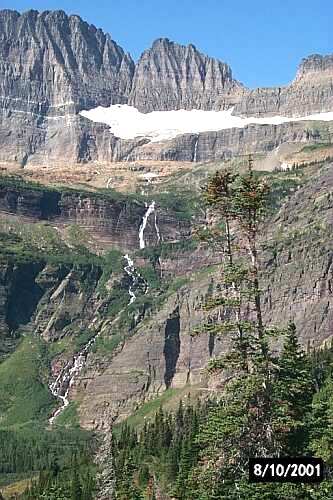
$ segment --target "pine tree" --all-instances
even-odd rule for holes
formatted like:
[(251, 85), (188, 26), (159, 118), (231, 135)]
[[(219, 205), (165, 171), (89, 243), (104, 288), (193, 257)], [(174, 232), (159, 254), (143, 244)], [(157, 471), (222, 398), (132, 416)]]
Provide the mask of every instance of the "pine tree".
[(331, 467), (333, 467), (333, 380), (329, 375), (322, 387), (317, 394), (314, 395), (312, 404), (311, 413), (309, 417), (310, 449), (318, 456), (322, 458)]
[(120, 473), (117, 483), (116, 492), (116, 500), (143, 500), (143, 495), (140, 490), (136, 485), (134, 479), (134, 475), (137, 471), (137, 467), (130, 458), (128, 459), (125, 464), (123, 469)]
[(82, 489), (79, 476), (77, 458), (75, 454), (74, 456), (72, 470), (71, 487), (70, 496), (71, 500), (82, 500)]
[(312, 380), (310, 363), (304, 352), (299, 345), (296, 333), (296, 328), (294, 324), (290, 323), (286, 330), (283, 349), (278, 361), (278, 372), (274, 382), (274, 396), (276, 403), (275, 410), (275, 427), (283, 450), (287, 455), (294, 456), (300, 453), (302, 449), (306, 446), (306, 439), (304, 415), (309, 411), (314, 389), (314, 385)]
[[(232, 343), (232, 349), (228, 354), (210, 363), (210, 370), (219, 371), (226, 381), (221, 401), (209, 413), (207, 421), (200, 427), (198, 442), (201, 452), (201, 462), (191, 475), (193, 489), (198, 488), (197, 496), (203, 495), (203, 485), (212, 498), (217, 498), (237, 484), (247, 472), (248, 457), (276, 455), (280, 450), (280, 444), (276, 434), (275, 417), (274, 382), (277, 370), (276, 360), (269, 347), (270, 336), (279, 334), (278, 329), (264, 325), (261, 302), (260, 275), (260, 264), (258, 254), (258, 236), (266, 205), (269, 191), (267, 184), (254, 174), (250, 160), (248, 171), (242, 175), (216, 174), (207, 186), (206, 193), (208, 201), (227, 222), (226, 254), (229, 258), (221, 264), (223, 280), (220, 287), (222, 294), (212, 297), (204, 309), (210, 312), (221, 306), (225, 312), (212, 318), (200, 330), (219, 336), (228, 335)], [(231, 233), (237, 230), (237, 238)], [(225, 378), (225, 372), (230, 374)]]

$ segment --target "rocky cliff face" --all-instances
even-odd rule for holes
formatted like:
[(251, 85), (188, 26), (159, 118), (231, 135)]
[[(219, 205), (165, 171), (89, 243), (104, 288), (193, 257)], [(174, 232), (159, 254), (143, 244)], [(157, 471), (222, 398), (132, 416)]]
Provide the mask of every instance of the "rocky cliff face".
[[(90, 356), (82, 376), (77, 379), (72, 395), (81, 401), (80, 412), (82, 424), (89, 428), (95, 427), (102, 415), (106, 401), (116, 418), (121, 419), (131, 414), (136, 407), (158, 394), (162, 394), (167, 388), (182, 389), (188, 385), (198, 389), (204, 387), (214, 389), (216, 381), (207, 379), (207, 374), (204, 369), (211, 357), (218, 356), (228, 349), (228, 339), (224, 336), (217, 338), (204, 334), (197, 336), (191, 335), (197, 325), (203, 322), (204, 316), (201, 306), (214, 290), (219, 280), (217, 267), (215, 271), (196, 274), (192, 269), (190, 282), (183, 286), (156, 311), (135, 328), (131, 337), (126, 339), (110, 356)], [(329, 163), (321, 169), (314, 167), (307, 181), (289, 197), (278, 212), (267, 220), (266, 228), (263, 232), (266, 249), (261, 255), (263, 270), (261, 281), (264, 292), (263, 303), (265, 323), (276, 325), (286, 325), (290, 319), (295, 322), (300, 341), (305, 348), (309, 346), (317, 348), (332, 339), (332, 282), (333, 276), (330, 237), (333, 220), (332, 194), (327, 193), (327, 186), (333, 183), (333, 165)], [(115, 326), (110, 324), (109, 331), (113, 335)]]
[(299, 67), (295, 78), (291, 84), (285, 87), (261, 88), (249, 91), (244, 95), (243, 99), (239, 101), (235, 107), (234, 113), (246, 116), (269, 116), (278, 115), (295, 117), (324, 112), (332, 111), (333, 107), (333, 59), (332, 55), (327, 56), (313, 55), (303, 59)]
[[(148, 250), (156, 266), (155, 271), (151, 265), (145, 279), (154, 274), (159, 276), (160, 284), (149, 281), (149, 288), (135, 288), (136, 300), (129, 306), (129, 289), (133, 284), (122, 263), (117, 267), (113, 263), (111, 276), (105, 272), (109, 269), (84, 254), (73, 260), (59, 254), (60, 243), (54, 246), (53, 252), (44, 252), (12, 254), (6, 250), (6, 237), (10, 237), (14, 223), (12, 217), (7, 224), (9, 235), (0, 234), (2, 241), (0, 256), (0, 343), (3, 357), (13, 350), (20, 335), (35, 332), (46, 341), (52, 355), (51, 380), (55, 378), (92, 335), (99, 335), (96, 346), (84, 353), (83, 365), (70, 388), (69, 398), (80, 402), (80, 421), (87, 428), (98, 427), (107, 406), (118, 420), (129, 415), (136, 407), (168, 389), (183, 391), (187, 388), (211, 388), (204, 369), (210, 358), (228, 349), (227, 339), (204, 335), (192, 336), (193, 329), (203, 321), (204, 315), (201, 305), (214, 290), (220, 280), (218, 269), (212, 266), (219, 258), (200, 249), (178, 248), (176, 255), (158, 252), (154, 217), (147, 223), (147, 245), (157, 246)], [(263, 236), (266, 242), (266, 250), (261, 256), (264, 267), (263, 279), (265, 320), (275, 324), (294, 319), (303, 346), (309, 342), (317, 347), (332, 337), (332, 257), (330, 237), (333, 218), (331, 196), (326, 187), (332, 184), (332, 163), (304, 170), (305, 181), (299, 176), (299, 188), (295, 187), (284, 204), (268, 221)], [(58, 229), (63, 225), (74, 222), (89, 230), (86, 245), (95, 234), (97, 224), (104, 223), (108, 216), (112, 236), (115, 225), (113, 219), (121, 214), (122, 242), (113, 237), (103, 242), (110, 249), (115, 244), (125, 250), (131, 238), (129, 226), (139, 224), (144, 207), (136, 206), (128, 212), (120, 201), (107, 202), (104, 197), (79, 193), (17, 187), (2, 190), (0, 209), (5, 219), (11, 211), (21, 224), (29, 219), (38, 225), (42, 219)], [(182, 238), (177, 221), (169, 217), (169, 231)], [(147, 257), (133, 255), (135, 265), (144, 272)], [(43, 211), (45, 200), (54, 200), (52, 213)], [(15, 253), (20, 247), (20, 238), (11, 242)], [(15, 234), (19, 235), (23, 227), (18, 227)], [(135, 218), (129, 222), (131, 212)], [(165, 289), (170, 280), (173, 285)]]
[[(333, 125), (332, 122), (305, 122), (286, 123), (279, 125), (263, 125), (253, 124), (242, 128), (233, 128), (212, 132), (205, 132), (198, 134), (192, 134), (180, 135), (169, 141), (154, 143), (149, 142), (133, 148), (126, 153), (126, 160), (130, 161), (139, 160), (171, 160), (197, 162), (213, 161), (251, 153), (268, 153), (282, 144), (289, 143), (325, 143), (329, 142)], [(129, 141), (119, 141), (119, 147)], [(121, 154), (119, 161), (124, 159)]]
[(332, 186), (333, 180), (333, 164), (329, 163), (318, 171), (315, 170), (308, 180), (283, 206), (270, 222), (268, 231), (264, 236), (267, 241), (268, 250), (264, 256), (265, 270), (266, 291), (264, 300), (266, 312), (266, 318), (274, 323), (281, 322), (281, 318), (289, 318), (296, 322), (300, 339), (304, 346), (308, 344), (318, 346), (332, 339), (333, 312), (332, 308), (333, 292), (333, 256), (331, 246), (331, 236), (333, 220), (333, 205), (332, 194), (328, 186)]
[(29, 11), (21, 15), (14, 11), (5, 10), (0, 12), (0, 94), (1, 116), (0, 132), (1, 160), (18, 162), (24, 165), (28, 158), (36, 153), (45, 159), (49, 158), (48, 152), (57, 143), (54, 155), (60, 160), (62, 147), (66, 157), (72, 161), (82, 157), (80, 152), (81, 144), (88, 140), (80, 126), (81, 120), (76, 113), (83, 108), (126, 102), (131, 87), (134, 70), (134, 64), (131, 58), (106, 34), (81, 20), (78, 16), (68, 16), (62, 11), (46, 12)]
[(44, 12), (30, 11), (20, 14), (14, 11), (5, 10), (0, 12), (0, 89), (3, 106), (14, 112), (24, 112), (55, 117), (79, 108), (125, 102), (130, 91), (134, 69), (134, 64), (130, 57), (106, 34), (85, 22), (79, 16), (68, 16), (62, 11)]
[(43, 267), (41, 263), (36, 262), (22, 263), (15, 263), (0, 259), (0, 359), (14, 348), (19, 338), (18, 328), (23, 327), (29, 323), (36, 307), (42, 295), (42, 291), (35, 280), (36, 277)]
[[(4, 9), (0, 14), (0, 162), (11, 162), (24, 166), (28, 163), (38, 165), (47, 163), (72, 165), (78, 162), (97, 161), (101, 162), (124, 161), (134, 159), (194, 159), (195, 138), (183, 137), (157, 145), (144, 138), (124, 141), (113, 136), (106, 125), (93, 123), (78, 114), (80, 110), (126, 102), (144, 112), (156, 110), (187, 109), (222, 110), (234, 106), (234, 114), (249, 116), (268, 116), (276, 114), (299, 116), (333, 109), (333, 82), (332, 56), (311, 56), (303, 61), (293, 82), (288, 86), (279, 88), (248, 90), (233, 78), (231, 70), (227, 64), (202, 54), (192, 45), (186, 47), (164, 39), (157, 40), (150, 49), (144, 52), (136, 66), (130, 57), (107, 34), (83, 21), (77, 16), (68, 16), (62, 11), (29, 11), (23, 14)], [(206, 133), (200, 141), (199, 161), (241, 153), (247, 148), (253, 151), (253, 142), (261, 144), (264, 129), (257, 127), (257, 135), (239, 132), (225, 131)], [(263, 135), (284, 135), (274, 132), (268, 127)], [(209, 150), (202, 145), (209, 142)]]
[(192, 45), (184, 46), (177, 44), (166, 39), (157, 39), (152, 47), (143, 53), (136, 67), (133, 80), (132, 90), (128, 103), (143, 112), (150, 112), (156, 110), (194, 109), (208, 109), (224, 110), (238, 102), (244, 92), (244, 88), (240, 83), (233, 79), (230, 67), (226, 64), (202, 54)]
[[(85, 191), (44, 189), (12, 180), (8, 183), (0, 181), (0, 212), (11, 214), (22, 217), (28, 221), (49, 221), (57, 227), (76, 225), (86, 230), (102, 248), (115, 247), (125, 252), (130, 249), (134, 250), (139, 248), (139, 230), (147, 209), (144, 203), (134, 200), (130, 200), (124, 196), (99, 195)], [(166, 242), (187, 238), (191, 232), (191, 220), (182, 219), (178, 220), (176, 215), (172, 210), (156, 206), (156, 211), (147, 221), (145, 228), (144, 238), (148, 245), (156, 244), (159, 240)]]
[[(107, 402), (114, 416), (120, 420), (129, 415), (135, 407), (163, 392), (169, 388), (182, 389), (186, 386), (205, 387), (207, 383), (207, 375), (204, 369), (211, 357), (226, 351), (228, 347), (228, 339), (215, 339), (205, 335), (192, 337), (193, 329), (203, 320), (204, 316), (201, 305), (214, 287), (214, 277), (207, 275), (197, 281), (183, 287), (166, 301), (160, 309), (135, 330), (135, 335), (123, 342), (110, 358), (106, 356), (90, 356), (84, 371), (73, 388), (72, 395), (80, 399), (81, 403), (80, 407), (81, 423), (88, 428), (95, 428), (101, 417)], [(110, 325), (110, 334), (115, 329)]]

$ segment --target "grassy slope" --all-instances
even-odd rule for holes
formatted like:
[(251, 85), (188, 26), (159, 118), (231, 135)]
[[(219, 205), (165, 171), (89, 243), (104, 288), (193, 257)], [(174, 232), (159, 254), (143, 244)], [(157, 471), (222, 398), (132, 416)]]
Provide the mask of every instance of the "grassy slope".
[(35, 337), (25, 337), (13, 354), (0, 364), (0, 399), (1, 403), (0, 412), (0, 426), (10, 426), (16, 424), (21, 424), (33, 421), (38, 421), (45, 420), (54, 405), (54, 399), (48, 390), (45, 382), (48, 371), (46, 351), (45, 346), (41, 340)]
[[(165, 410), (172, 411), (176, 411), (181, 400), (186, 401), (189, 397), (193, 403), (197, 399), (200, 394), (200, 388), (195, 386), (186, 386), (182, 388), (168, 388), (163, 394), (148, 401), (141, 406), (129, 417), (125, 421), (128, 425), (138, 430), (142, 428), (145, 422), (153, 419), (158, 409), (162, 406)], [(123, 422), (115, 425), (114, 430), (116, 435), (123, 423)]]
[(17, 498), (17, 495), (21, 495), (30, 485), (33, 480), (37, 479), (38, 475), (29, 475), (29, 477), (27, 478), (12, 481), (11, 483), (5, 486), (3, 486), (2, 490), (0, 489), (1, 492), (5, 500), (11, 500), (9, 499)]

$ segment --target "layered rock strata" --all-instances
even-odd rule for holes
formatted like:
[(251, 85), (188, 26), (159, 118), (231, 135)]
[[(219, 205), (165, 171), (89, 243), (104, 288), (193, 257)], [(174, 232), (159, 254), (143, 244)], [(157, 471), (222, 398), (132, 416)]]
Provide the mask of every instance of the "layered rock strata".
[[(283, 126), (277, 126), (283, 132), (273, 132), (271, 127), (252, 129), (251, 133), (229, 130), (200, 134), (198, 156), (194, 152), (193, 139), (183, 135), (160, 144), (148, 144), (150, 139), (140, 138), (126, 141), (116, 138), (106, 125), (92, 123), (78, 114), (82, 110), (119, 103), (132, 105), (143, 111), (182, 109), (223, 110), (234, 105), (234, 114), (246, 116), (271, 116), (277, 114), (288, 116), (299, 116), (333, 110), (333, 81), (332, 56), (311, 56), (302, 61), (294, 81), (287, 87), (250, 90), (233, 78), (231, 69), (227, 64), (202, 54), (192, 45), (183, 46), (165, 39), (158, 39), (149, 50), (145, 51), (137, 64), (107, 34), (83, 21), (77, 16), (68, 16), (62, 11), (28, 12), (21, 14), (15, 11), (3, 10), (0, 14), (0, 162), (11, 162), (24, 166), (28, 164), (42, 165), (48, 163), (58, 164), (97, 161), (102, 162), (123, 161), (129, 159), (187, 159), (204, 161), (253, 150), (262, 140), (263, 134), (276, 144), (274, 136), (280, 135), (282, 141), (292, 139), (293, 125), (286, 140)], [(209, 150), (202, 145), (209, 142)]]

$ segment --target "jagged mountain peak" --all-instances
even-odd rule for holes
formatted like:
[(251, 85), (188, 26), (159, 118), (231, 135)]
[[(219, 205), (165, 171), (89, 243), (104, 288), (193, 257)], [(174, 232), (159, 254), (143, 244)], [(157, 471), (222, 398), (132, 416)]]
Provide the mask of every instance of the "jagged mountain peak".
[(325, 55), (316, 54), (312, 54), (302, 59), (297, 71), (295, 81), (306, 78), (310, 78), (314, 79), (321, 78), (326, 78), (327, 76), (333, 79), (333, 54)]
[[(44, 108), (58, 106), (63, 103), (72, 103), (77, 109), (82, 106), (108, 105), (112, 103), (125, 102), (130, 91), (134, 70), (134, 63), (128, 54), (112, 40), (110, 36), (94, 26), (84, 21), (77, 15), (68, 15), (62, 10), (41, 12), (31, 10), (21, 14), (9, 11), (0, 11), (0, 59), (5, 62), (0, 69), (0, 95), (15, 102), (29, 103), (30, 111), (39, 112), (40, 103), (43, 103)], [(35, 103), (35, 107), (31, 109), (31, 103)]]
[(153, 41), (151, 49), (146, 49), (149, 50), (155, 49), (158, 47), (163, 47), (167, 48), (176, 47), (182, 49), (190, 49), (196, 51), (197, 51), (197, 49), (195, 45), (191, 43), (187, 45), (181, 44), (173, 40), (171, 40), (167, 37), (161, 37), (159, 38), (158, 38)]
[(159, 110), (192, 109), (227, 109), (238, 101), (243, 92), (243, 86), (233, 78), (231, 68), (225, 63), (201, 53), (193, 44), (185, 46), (165, 38), (159, 38), (153, 42), (151, 47), (143, 52), (136, 66), (129, 103), (144, 112)]

